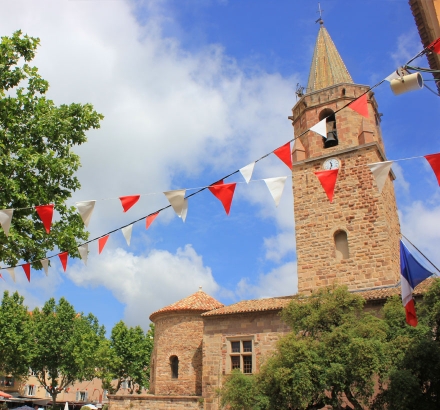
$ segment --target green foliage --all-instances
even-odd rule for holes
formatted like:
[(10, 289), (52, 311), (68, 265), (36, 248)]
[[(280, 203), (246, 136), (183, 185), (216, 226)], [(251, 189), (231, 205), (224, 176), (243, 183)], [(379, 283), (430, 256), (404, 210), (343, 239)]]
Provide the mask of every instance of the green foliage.
[(266, 408), (267, 401), (265, 397), (258, 393), (255, 376), (242, 374), (239, 369), (235, 369), (227, 377), (222, 388), (219, 392), (221, 396), (221, 405), (224, 406), (228, 405), (228, 409), (233, 410), (257, 410)]
[[(122, 382), (127, 381), (129, 384), (129, 390), (132, 395), (135, 392), (140, 394), (143, 387), (148, 389), (149, 385), (150, 358), (153, 347), (154, 331), (154, 325), (150, 323), (150, 328), (146, 334), (139, 326), (128, 328), (122, 320), (116, 324), (112, 330), (110, 340), (106, 340), (101, 343), (99, 354), (100, 360), (100, 364), (98, 372), (98, 377), (103, 381), (103, 388), (107, 389), (110, 394), (114, 394), (120, 389)], [(117, 381), (116, 386), (112, 381), (116, 379)]]
[(94, 377), (97, 364), (97, 353), (104, 338), (105, 330), (99, 326), (97, 319), (91, 314), (87, 316), (76, 313), (74, 308), (64, 298), (60, 299), (58, 305), (52, 297), (41, 309), (35, 309), (32, 313), (31, 319), (32, 355), (29, 366), (35, 373), (39, 381), (51, 395), (55, 403), (56, 396), (68, 385), (76, 381), (90, 380)]
[(440, 298), (440, 281), (436, 279), (424, 296), (422, 302), (417, 305), (417, 311), (419, 323), (416, 328), (405, 325), (405, 314), (401, 301), (397, 298), (390, 299), (384, 307), (384, 318), (388, 325), (388, 342), (389, 355), (394, 365), (389, 368), (388, 382), (376, 399), (375, 408), (380, 409), (385, 407), (391, 410), (409, 410), (417, 408), (419, 410), (432, 410), (440, 408), (440, 341), (438, 337), (438, 333)]
[(386, 326), (382, 321), (370, 314), (363, 311), (364, 301), (360, 296), (351, 293), (342, 288), (319, 290), (307, 299), (295, 298), (282, 313), (283, 319), (291, 326), (293, 331), (279, 342), (277, 352), (262, 367), (258, 380), (258, 387), (270, 399), (269, 409), (308, 409), (321, 408), (328, 404), (335, 409), (342, 408), (344, 400), (349, 402), (353, 408), (358, 409), (368, 405), (374, 393), (374, 382), (384, 374), (388, 362), (386, 355)]
[[(29, 261), (36, 261), (45, 257), (47, 251), (55, 249), (68, 250), (71, 256), (77, 257), (77, 241), (83, 242), (89, 237), (74, 206), (68, 207), (64, 202), (71, 197), (71, 193), (80, 188), (80, 184), (75, 174), (80, 165), (79, 156), (72, 151), (72, 147), (86, 142), (86, 131), (92, 128), (99, 128), (99, 123), (103, 116), (94, 111), (91, 104), (74, 104), (57, 106), (44, 96), (50, 85), (38, 73), (38, 69), (27, 64), (34, 58), (40, 39), (30, 37), (17, 31), (10, 37), (2, 37), (0, 44), (0, 209), (14, 208), (13, 220), (8, 238), (1, 230), (0, 235), (0, 260), (6, 264), (13, 266), (20, 260)], [(54, 203), (58, 214), (58, 220), (53, 223), (50, 234), (48, 236), (37, 214), (31, 206)], [(41, 269), (42, 265), (38, 261), (32, 268)]]
[(30, 351), (31, 343), (29, 323), (30, 316), (24, 303), (24, 298), (20, 296), (17, 292), (11, 295), (5, 290), (0, 307), (0, 372), (3, 374), (9, 374), (17, 378), (25, 377), (28, 373), (28, 364), (30, 357)]

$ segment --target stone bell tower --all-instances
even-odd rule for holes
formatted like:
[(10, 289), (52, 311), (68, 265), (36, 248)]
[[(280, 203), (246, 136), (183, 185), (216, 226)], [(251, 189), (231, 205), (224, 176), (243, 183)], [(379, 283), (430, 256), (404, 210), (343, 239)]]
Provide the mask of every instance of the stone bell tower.
[[(295, 140), (292, 151), (293, 163), (292, 171), (298, 271), (298, 293), (307, 293), (317, 288), (337, 284), (347, 285), (350, 290), (374, 288), (395, 284), (399, 278), (399, 249), (400, 229), (393, 185), (394, 175), (390, 172), (381, 194), (367, 164), (386, 161), (385, 151), (380, 128), (380, 116), (373, 92), (368, 92), (368, 119), (349, 108), (340, 109), (368, 90), (368, 86), (354, 83), (321, 19), (320, 27), (313, 56), (306, 92), (293, 107), (290, 119), (294, 128), (294, 136), (301, 136)], [(331, 204), (314, 172), (338, 167), (339, 171), (332, 204)], [(326, 117), (327, 139), (312, 131), (304, 132)]]

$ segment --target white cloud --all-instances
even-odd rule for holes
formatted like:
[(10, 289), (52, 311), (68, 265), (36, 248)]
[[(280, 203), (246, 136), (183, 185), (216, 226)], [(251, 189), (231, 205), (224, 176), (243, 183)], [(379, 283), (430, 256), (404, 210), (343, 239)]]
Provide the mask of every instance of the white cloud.
[[(186, 187), (174, 186), (175, 176), (202, 176), (204, 170), (212, 171), (220, 177), (243, 166), (282, 145), (292, 137), (291, 123), (286, 118), (293, 103), (296, 78), (284, 78), (278, 74), (268, 74), (256, 68), (249, 75), (217, 45), (207, 46), (191, 53), (182, 48), (177, 39), (163, 36), (162, 25), (176, 24), (166, 2), (144, 1), (147, 18), (141, 25), (133, 14), (134, 3), (122, 1), (103, 1), (16, 0), (2, 3), (0, 18), (1, 35), (10, 35), (17, 29), (42, 40), (34, 63), (51, 86), (49, 95), (56, 103), (91, 102), (105, 117), (100, 130), (88, 132), (89, 141), (77, 149), (83, 165), (78, 175), (83, 187), (74, 197), (74, 201), (98, 199), (89, 227), (93, 238), (169, 204), (161, 191)], [(150, 312), (193, 293), (201, 284), (209, 294), (219, 290), (209, 268), (203, 266), (202, 258), (188, 245), (174, 253), (158, 250), (139, 256), (120, 249), (111, 249), (111, 244), (99, 258), (91, 258), (86, 268), (79, 263), (69, 267), (67, 274), (78, 286), (106, 286), (126, 307), (125, 313), (128, 324), (146, 323)], [(256, 216), (274, 220), (280, 236), (266, 239), (266, 258), (278, 262), (294, 249), (293, 220), (291, 189), (288, 179), (280, 205), (276, 208), (265, 186), (245, 198), (262, 209)], [(260, 277), (261, 289), (256, 285), (249, 291), (253, 294), (295, 292), (296, 271), (292, 262)], [(272, 155), (256, 165), (255, 175), (260, 178), (289, 175), (288, 168)], [(143, 197), (128, 213), (123, 214), (118, 195), (158, 193)], [(55, 275), (44, 293), (46, 299), (63, 279)], [(167, 223), (173, 216), (173, 212), (164, 212), (155, 224)], [(280, 248), (283, 238), (287, 242)]]
[(392, 170), (394, 173), (396, 177), (394, 183), (396, 190), (399, 190), (406, 194), (409, 194), (410, 188), (410, 183), (405, 179), (403, 169), (399, 163), (395, 162), (392, 165)]
[(67, 275), (77, 286), (86, 287), (97, 287), (103, 285), (112, 292), (117, 299), (125, 305), (125, 320), (128, 325), (140, 325), (144, 328), (148, 329), (149, 316), (152, 312), (188, 296), (197, 291), (200, 285), (209, 295), (215, 295), (219, 288), (213, 277), (209, 267), (204, 266), (202, 257), (198, 255), (191, 245), (187, 245), (183, 248), (179, 248), (175, 254), (165, 251), (154, 250), (147, 254), (137, 256), (120, 248), (103, 252), (99, 257), (90, 257), (87, 268), (80, 263), (75, 264), (67, 271)]
[[(160, 24), (176, 24), (165, 2), (145, 2), (148, 18), (141, 26), (132, 13), (133, 4), (126, 2), (98, 2), (43, 0), (37, 3), (27, 0), (4, 2), (0, 19), (1, 35), (8, 35), (19, 28), (30, 35), (41, 37), (41, 44), (34, 62), (51, 85), (49, 95), (56, 103), (91, 102), (105, 117), (100, 130), (89, 132), (89, 142), (77, 149), (83, 165), (79, 172), (82, 189), (75, 196), (75, 200), (110, 198), (137, 193), (160, 192), (177, 187), (171, 182), (176, 174), (199, 175), (206, 166), (218, 173), (219, 177), (243, 166), (291, 138), (291, 126), (286, 117), (293, 99), (295, 78), (286, 79), (277, 74), (269, 74), (255, 70), (251, 76), (245, 74), (220, 46), (212, 45), (190, 53), (184, 50), (176, 39), (163, 37)], [(117, 212), (120, 226), (167, 204), (162, 194), (144, 197), (128, 216), (120, 216), (120, 203), (116, 200), (98, 203), (89, 228), (93, 236), (100, 235), (109, 229), (108, 220)]]
[(410, 31), (399, 36), (397, 40), (397, 50), (391, 53), (392, 58), (396, 67), (399, 67), (403, 65), (418, 53), (421, 49), (421, 45), (419, 37), (417, 32), (415, 28), (410, 30)]
[(237, 285), (236, 293), (241, 299), (262, 298), (291, 295), (296, 294), (298, 289), (297, 270), (297, 266), (295, 262), (289, 262), (273, 270), (266, 274), (261, 274), (258, 279), (257, 283), (253, 283), (247, 278), (241, 279)]
[(440, 232), (439, 228), (440, 224), (440, 206), (434, 206), (430, 208), (425, 204), (419, 201), (418, 201), (411, 204), (410, 206), (402, 208), (399, 212), (402, 233), (422, 251), (426, 255), (431, 255), (432, 261), (440, 268), (440, 255), (438, 251), (438, 244), (440, 241)]

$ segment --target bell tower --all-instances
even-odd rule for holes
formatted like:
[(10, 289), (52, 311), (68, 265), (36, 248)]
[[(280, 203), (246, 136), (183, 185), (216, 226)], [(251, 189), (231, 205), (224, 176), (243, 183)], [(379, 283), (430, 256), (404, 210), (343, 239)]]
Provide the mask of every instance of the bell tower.
[[(296, 139), (292, 151), (293, 165), (292, 172), (298, 272), (298, 293), (307, 293), (317, 288), (336, 284), (347, 285), (350, 290), (372, 288), (393, 285), (400, 279), (399, 250), (400, 229), (393, 185), (394, 175), (390, 172), (381, 193), (367, 164), (387, 161), (380, 126), (381, 117), (373, 92), (367, 92), (368, 119), (348, 107), (337, 111), (367, 91), (369, 86), (354, 83), (321, 19), (320, 26), (314, 52), (306, 92), (295, 105), (289, 118), (292, 122)], [(339, 167), (339, 172), (331, 204), (314, 172)], [(304, 132), (326, 117), (327, 139), (312, 131)]]

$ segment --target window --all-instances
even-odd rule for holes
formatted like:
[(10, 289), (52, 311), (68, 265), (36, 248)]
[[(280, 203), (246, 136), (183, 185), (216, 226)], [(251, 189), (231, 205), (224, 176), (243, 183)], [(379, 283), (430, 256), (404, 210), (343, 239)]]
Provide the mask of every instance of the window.
[(340, 230), (336, 232), (335, 231), (334, 238), (336, 253), (336, 259), (340, 260), (349, 258), (349, 250), (347, 234), (344, 230)]
[(320, 112), (319, 117), (320, 121), (326, 118), (326, 126), (327, 138), (323, 138), (324, 149), (325, 148), (333, 147), (338, 145), (338, 138), (336, 124), (336, 119), (334, 111), (328, 108), (326, 108)]
[(25, 388), (25, 395), (28, 396), (34, 396), (36, 392), (36, 386), (34, 385), (26, 385)]
[(0, 386), (3, 387), (13, 387), (14, 385), (14, 378), (12, 377), (0, 377)]
[(108, 397), (108, 390), (104, 389), (103, 392), (103, 400), (107, 400), (108, 399), (107, 395)]
[(178, 379), (178, 375), (179, 361), (177, 356), (171, 356), (170, 359), (171, 374), (171, 378), (176, 379)]
[(88, 392), (84, 391), (77, 391), (76, 396), (76, 401), (80, 401), (82, 402), (87, 401), (88, 396)]
[(229, 365), (226, 369), (230, 371), (235, 369), (239, 369), (245, 374), (252, 374), (254, 371), (253, 365), (254, 361), (253, 352), (253, 340), (250, 338), (239, 340), (229, 340)]

